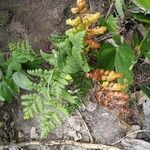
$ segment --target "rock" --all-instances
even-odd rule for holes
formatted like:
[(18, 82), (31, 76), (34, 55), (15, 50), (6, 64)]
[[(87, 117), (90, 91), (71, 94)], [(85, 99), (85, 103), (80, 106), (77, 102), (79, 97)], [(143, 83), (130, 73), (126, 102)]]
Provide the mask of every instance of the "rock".
[(144, 122), (143, 129), (150, 131), (150, 99), (148, 100), (147, 101), (143, 103), (143, 107), (144, 117)]
[(39, 0), (35, 1), (27, 0), (21, 1), (17, 0), (13, 1), (11, 0), (7, 0), (5, 1), (0, 1), (0, 9), (6, 9), (11, 8), (13, 15), (12, 20), (8, 28), (9, 30), (10, 36), (10, 40), (28, 39), (32, 44), (34, 49), (38, 51), (40, 49), (49, 51), (49, 44), (48, 37), (52, 34), (62, 34), (66, 28), (65, 21), (69, 16), (71, 16), (70, 10), (70, 6), (76, 1), (72, 0), (66, 0), (62, 1), (58, 0)]
[(136, 139), (129, 139), (127, 138), (123, 140), (122, 141), (121, 143), (125, 150), (149, 150), (150, 148), (150, 143), (147, 142), (142, 140)]
[(83, 119), (77, 114), (75, 114), (69, 118), (66, 119), (62, 125), (55, 130), (55, 135), (56, 135), (58, 139), (75, 139), (73, 140), (78, 141), (82, 139), (84, 141), (89, 141), (89, 136), (87, 131), (87, 127), (85, 125)]
[(40, 137), (37, 132), (37, 130), (35, 126), (33, 126), (30, 131), (30, 138), (33, 139), (39, 139)]
[(92, 112), (96, 110), (98, 103), (96, 102), (92, 102), (90, 101), (86, 107), (86, 110), (90, 112)]
[[(138, 133), (136, 133), (136, 131), (140, 130), (141, 127), (137, 125), (132, 125), (129, 131), (125, 134), (128, 135), (127, 137), (129, 138), (135, 139), (137, 136)], [(135, 133), (134, 132), (135, 132)]]
[(86, 123), (89, 128), (91, 134), (96, 143), (109, 144), (111, 144), (116, 141), (120, 139), (124, 136), (125, 136), (125, 129), (121, 128), (119, 119), (114, 111), (111, 111), (102, 107), (98, 106), (96, 110), (94, 112), (90, 112), (86, 111), (82, 112), (82, 115), (85, 120)]

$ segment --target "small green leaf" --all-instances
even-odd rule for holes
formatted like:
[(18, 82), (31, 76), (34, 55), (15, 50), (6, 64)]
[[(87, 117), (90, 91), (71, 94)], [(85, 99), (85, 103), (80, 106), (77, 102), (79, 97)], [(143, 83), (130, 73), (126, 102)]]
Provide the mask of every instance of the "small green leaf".
[(30, 88), (28, 86), (29, 84), (30, 86), (31, 82), (27, 77), (28, 76), (26, 76), (21, 72), (15, 72), (12, 77), (15, 84), (19, 87), (23, 89), (30, 90)]
[(136, 13), (134, 14), (133, 15), (133, 16), (135, 19), (140, 21), (146, 23), (150, 24), (150, 15), (148, 13), (147, 15), (142, 13)]
[(113, 15), (110, 15), (107, 20), (106, 23), (107, 21), (107, 25), (109, 32), (116, 32), (117, 30), (117, 22), (116, 18), (113, 17)]
[(142, 89), (141, 90), (150, 98), (150, 86), (144, 86), (140, 88)]
[(122, 19), (124, 18), (124, 13), (123, 8), (124, 0), (116, 0), (115, 5), (117, 12)]
[(140, 51), (141, 49), (141, 55), (146, 52), (150, 51), (150, 28), (149, 30), (143, 41), (141, 42), (141, 46)]
[(134, 55), (132, 50), (127, 44), (124, 44), (120, 45), (117, 49), (116, 47), (116, 52), (115, 65), (116, 71), (124, 74), (123, 78), (120, 80), (123, 80), (123, 82), (128, 82), (128, 84), (131, 84), (133, 81), (133, 76), (132, 67), (135, 61)]
[(13, 93), (9, 90), (11, 90), (11, 87), (8, 85), (7, 87), (2, 81), (0, 84), (0, 88), (1, 100), (4, 101), (4, 100), (7, 101), (11, 101), (13, 97)]
[(146, 11), (150, 11), (150, 1), (148, 0), (134, 0), (133, 2), (137, 5), (139, 6)]

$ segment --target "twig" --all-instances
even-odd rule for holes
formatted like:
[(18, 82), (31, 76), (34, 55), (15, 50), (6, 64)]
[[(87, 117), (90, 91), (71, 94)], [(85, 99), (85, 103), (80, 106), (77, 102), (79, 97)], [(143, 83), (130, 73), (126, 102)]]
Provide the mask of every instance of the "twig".
[(114, 145), (120, 142), (125, 139), (125, 138), (130, 136), (131, 135), (142, 132), (150, 132), (150, 131), (144, 130), (137, 130), (137, 131), (130, 133), (125, 136), (117, 141), (111, 144), (112, 145)]
[(77, 112), (80, 117), (83, 121), (84, 125), (86, 128), (89, 135), (90, 141), (92, 144), (94, 141), (88, 127), (86, 123), (81, 114), (79, 110), (77, 110)]
[(113, 33), (109, 33), (104, 36), (103, 36), (99, 38), (97, 38), (97, 40), (98, 42), (106, 40), (111, 38), (115, 35), (119, 34), (125, 30), (125, 28), (122, 28), (121, 30), (115, 33), (111, 32)]
[(107, 19), (113, 10), (115, 5), (115, 0), (112, 0), (112, 3), (111, 3), (108, 11), (107, 12), (105, 19)]
[(53, 140), (55, 141), (49, 141), (44, 143), (40, 141), (22, 142), (24, 143), (13, 144), (2, 146), (0, 146), (0, 150), (8, 149), (13, 148), (19, 148), (27, 146), (43, 146), (41, 145), (46, 146), (61, 145), (71, 145), (78, 146), (83, 148), (92, 149), (110, 150), (122, 150), (116, 147), (106, 145), (100, 144), (95, 144), (80, 142), (78, 142), (70, 140), (61, 140), (57, 141)]

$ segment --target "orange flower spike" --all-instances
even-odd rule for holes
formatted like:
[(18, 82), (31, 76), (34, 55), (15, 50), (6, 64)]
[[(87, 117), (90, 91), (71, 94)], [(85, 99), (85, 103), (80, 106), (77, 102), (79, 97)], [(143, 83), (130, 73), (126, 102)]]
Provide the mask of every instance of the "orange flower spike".
[(97, 81), (101, 80), (101, 77), (104, 71), (103, 69), (98, 69), (92, 72), (86, 73), (86, 77), (89, 78), (93, 79), (93, 80)]
[(124, 75), (122, 73), (118, 73), (114, 71), (109, 71), (109, 74), (108, 72), (108, 71), (105, 73), (104, 74), (102, 77), (102, 81), (106, 81), (110, 82), (122, 77)]
[(107, 82), (103, 82), (102, 86), (101, 84), (102, 88), (106, 89), (104, 90), (113, 91), (120, 91), (124, 90), (127, 86), (127, 84), (122, 84), (110, 82), (111, 83)]
[(88, 7), (86, 1), (87, 0), (77, 0), (77, 6), (72, 8), (71, 11), (74, 15), (75, 14), (82, 12), (80, 13), (86, 13), (88, 11)]
[(86, 39), (85, 40), (85, 41), (89, 48), (91, 48), (95, 49), (100, 48), (100, 43), (99, 43), (93, 39), (92, 38), (88, 38)]
[(94, 23), (96, 23), (101, 16), (102, 15), (98, 12), (94, 14), (87, 14), (82, 18), (84, 26), (87, 27)]
[(104, 32), (108, 29), (104, 26), (100, 27), (98, 26), (96, 27), (91, 29), (87, 29), (87, 35), (94, 36), (92, 35), (97, 35), (104, 34)]
[(87, 5), (86, 0), (77, 0), (77, 7), (81, 8), (79, 9), (81, 10), (87, 7)]

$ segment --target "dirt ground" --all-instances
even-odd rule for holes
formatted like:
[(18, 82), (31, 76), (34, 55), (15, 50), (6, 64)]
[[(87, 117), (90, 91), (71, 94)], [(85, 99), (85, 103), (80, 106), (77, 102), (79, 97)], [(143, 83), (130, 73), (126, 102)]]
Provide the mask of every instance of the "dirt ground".
[[(45, 51), (49, 51), (50, 44), (48, 40), (48, 36), (52, 34), (57, 34), (61, 35), (67, 27), (65, 25), (65, 21), (70, 15), (70, 6), (74, 4), (74, 0), (9, 0), (0, 0), (0, 14), (5, 13), (4, 22), (1, 18), (0, 25), (0, 47), (3, 51), (7, 51), (7, 45), (8, 41), (20, 39), (28, 39), (32, 43), (33, 47), (37, 52), (41, 49)], [(98, 143), (106, 144), (110, 145), (125, 136), (130, 129), (125, 125), (121, 124), (118, 118), (115, 113), (99, 106), (98, 106), (96, 102), (91, 102), (89, 96), (87, 98), (85, 106), (76, 112), (70, 117), (64, 121), (64, 123), (48, 136), (47, 140), (66, 139), (71, 139), (77, 141), (91, 142)], [(13, 143), (32, 140), (40, 140), (39, 131), (39, 122), (38, 118), (28, 121), (23, 120), (22, 108), (19, 101), (14, 101), (11, 103), (6, 105), (1, 103), (0, 110), (0, 119), (5, 122), (4, 128), (0, 129), (0, 144), (4, 144)], [(146, 101), (143, 107), (143, 114), (139, 115), (137, 106), (135, 112), (137, 117), (134, 122), (134, 124), (138, 129), (142, 129), (150, 131), (150, 113), (149, 108), (150, 102), (147, 101), (148, 97), (143, 97), (142, 101)], [(91, 11), (98, 11), (105, 15), (108, 8), (108, 0), (93, 0), (91, 3)], [(71, 146), (59, 146), (47, 147), (43, 146), (41, 147), (37, 147), (23, 148), (26, 149), (38, 149), (63, 150), (85, 150), (82, 148)], [(150, 142), (150, 134), (146, 133), (147, 134), (141, 134), (135, 135), (139, 138), (146, 140)], [(133, 147), (127, 148), (128, 149), (133, 149)]]

